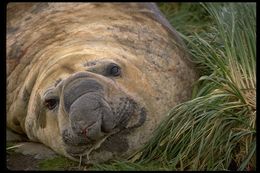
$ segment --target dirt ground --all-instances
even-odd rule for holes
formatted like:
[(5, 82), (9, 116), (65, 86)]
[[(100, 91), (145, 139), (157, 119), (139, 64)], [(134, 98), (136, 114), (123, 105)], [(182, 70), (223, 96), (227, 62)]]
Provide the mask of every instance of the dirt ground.
[(20, 153), (16, 153), (15, 152), (11, 153), (7, 153), (6, 156), (6, 165), (7, 169), (12, 170), (39, 170), (38, 164), (39, 164), (40, 159), (37, 159), (32, 156), (28, 155), (24, 155)]
[[(70, 161), (64, 160), (57, 161), (57, 159), (54, 160), (50, 158), (48, 159), (39, 158), (35, 158), (35, 156), (31, 155), (25, 155), (21, 153), (13, 152), (9, 153), (6, 153), (6, 167), (8, 170), (15, 171), (30, 171), (35, 170), (33, 171), (42, 170), (67, 171), (76, 170), (74, 171), (81, 170), (85, 170), (86, 168), (82, 166), (80, 168), (77, 163), (71, 163)], [(60, 156), (58, 156), (58, 159), (60, 159)], [(53, 157), (54, 158), (57, 156)]]
[(79, 167), (79, 164), (68, 159), (64, 157), (60, 156), (55, 153), (50, 149), (41, 144), (37, 143), (27, 142), (23, 142), (19, 143), (8, 143), (8, 146), (6, 152), (6, 168), (9, 170), (20, 170), (24, 171), (31, 170), (81, 170), (85, 168), (83, 167)]

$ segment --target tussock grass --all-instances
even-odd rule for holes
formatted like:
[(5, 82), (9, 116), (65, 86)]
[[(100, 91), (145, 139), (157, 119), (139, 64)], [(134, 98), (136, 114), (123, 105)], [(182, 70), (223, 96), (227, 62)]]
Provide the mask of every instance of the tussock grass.
[(158, 6), (170, 23), (177, 31), (181, 31), (182, 33), (186, 35), (190, 33), (191, 31), (197, 33), (204, 32), (208, 25), (212, 20), (206, 9), (201, 7), (202, 6), (198, 3), (178, 3), (174, 2), (176, 3), (158, 3)]
[[(204, 14), (208, 14), (212, 24), (207, 27), (203, 26), (204, 33), (197, 30), (185, 30), (184, 34), (180, 33), (182, 37), (187, 43), (188, 50), (201, 73), (200, 79), (198, 80), (194, 89), (193, 99), (182, 104), (178, 105), (171, 110), (166, 118), (155, 131), (151, 140), (139, 151), (135, 153), (125, 161), (115, 161), (111, 163), (95, 165), (91, 168), (102, 170), (256, 170), (256, 3), (208, 3), (204, 4), (197, 4), (203, 9), (196, 11)], [(185, 13), (181, 13), (181, 19), (188, 21), (185, 17)], [(166, 11), (166, 15), (171, 18), (170, 11)], [(162, 4), (161, 9), (166, 8)], [(184, 21), (180, 20), (180, 26)], [(196, 21), (199, 19), (195, 19), (191, 21)], [(173, 13), (173, 16), (178, 14)]]
[(69, 159), (62, 156), (56, 156), (56, 157), (39, 161), (39, 170), (42, 171), (48, 171), (67, 170), (73, 170), (72, 168), (76, 169), (74, 170), (79, 170), (78, 163), (74, 161), (69, 160)]

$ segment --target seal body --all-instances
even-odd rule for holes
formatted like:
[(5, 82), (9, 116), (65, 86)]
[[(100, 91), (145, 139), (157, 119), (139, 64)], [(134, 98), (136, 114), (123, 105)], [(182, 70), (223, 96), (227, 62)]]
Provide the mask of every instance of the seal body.
[(183, 43), (176, 32), (162, 15), (155, 4), (145, 3), (17, 3), (9, 3), (7, 7), (7, 127), (20, 134), (24, 134), (32, 141), (43, 143), (59, 153), (77, 161), (81, 156), (86, 163), (101, 162), (117, 157), (126, 157), (138, 149), (151, 138), (153, 131), (166, 115), (169, 109), (182, 102), (188, 100), (191, 96), (192, 85), (196, 78), (196, 73), (193, 66), (188, 60), (188, 55), (183, 47)]

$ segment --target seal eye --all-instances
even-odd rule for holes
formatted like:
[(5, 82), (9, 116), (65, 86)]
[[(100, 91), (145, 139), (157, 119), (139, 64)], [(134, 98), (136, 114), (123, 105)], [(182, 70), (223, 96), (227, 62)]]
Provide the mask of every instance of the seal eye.
[(44, 103), (45, 106), (50, 110), (54, 109), (55, 108), (57, 104), (57, 100), (52, 98), (53, 99), (46, 99)]
[(120, 67), (115, 64), (113, 64), (110, 69), (109, 73), (111, 74), (109, 75), (115, 76), (119, 76), (121, 74), (121, 70)]

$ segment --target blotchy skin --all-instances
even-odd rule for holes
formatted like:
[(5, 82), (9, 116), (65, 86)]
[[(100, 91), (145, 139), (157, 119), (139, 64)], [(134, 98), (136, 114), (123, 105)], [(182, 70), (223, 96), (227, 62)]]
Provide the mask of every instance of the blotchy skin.
[(188, 55), (185, 51), (183, 42), (158, 9), (155, 4), (148, 3), (9, 3), (7, 7), (7, 100), (7, 127), (16, 132), (27, 136), (30, 140), (42, 143), (59, 153), (76, 161), (82, 156), (85, 163), (103, 162), (116, 157), (127, 157), (146, 143), (151, 137), (152, 133), (171, 108), (184, 101), (188, 100), (191, 96), (192, 85), (197, 78), (194, 68), (188, 60)]

